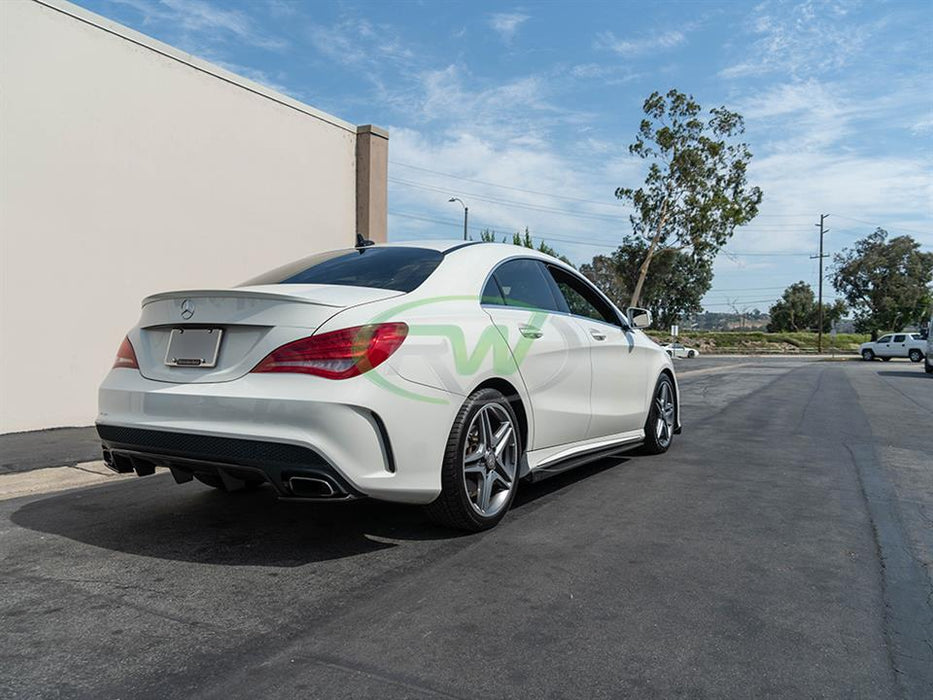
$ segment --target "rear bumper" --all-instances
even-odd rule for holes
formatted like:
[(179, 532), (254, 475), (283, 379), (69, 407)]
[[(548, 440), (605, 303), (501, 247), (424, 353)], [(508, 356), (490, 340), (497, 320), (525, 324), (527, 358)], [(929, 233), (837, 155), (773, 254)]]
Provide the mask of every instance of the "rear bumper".
[[(434, 398), (434, 402), (412, 400), (388, 390), (364, 376), (338, 382), (304, 375), (252, 374), (224, 383), (174, 384), (147, 379), (131, 368), (112, 370), (100, 387), (97, 425), (111, 468), (148, 473), (154, 465), (171, 467), (176, 479), (187, 480), (191, 474), (209, 473), (219, 479), (268, 480), (283, 498), (302, 497), (291, 484), (294, 477), (319, 478), (331, 485), (337, 497), (369, 497), (407, 503), (429, 503), (440, 493), (440, 469), (447, 437), (462, 398), (418, 385), (418, 394)], [(403, 385), (405, 380), (393, 375), (393, 385)]]
[(121, 427), (97, 423), (97, 431), (102, 441), (104, 460), (109, 467), (119, 473), (135, 472), (141, 476), (151, 474), (157, 465), (169, 468), (178, 484), (189, 481), (196, 475), (214, 477), (231, 489), (249, 482), (269, 482), (281, 498), (309, 500), (350, 500), (364, 496), (311, 448), (271, 442)]

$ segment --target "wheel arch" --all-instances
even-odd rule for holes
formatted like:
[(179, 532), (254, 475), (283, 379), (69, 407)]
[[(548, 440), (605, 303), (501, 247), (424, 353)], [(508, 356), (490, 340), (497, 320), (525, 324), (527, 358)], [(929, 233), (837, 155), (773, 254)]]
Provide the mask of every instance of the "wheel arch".
[(528, 450), (529, 417), (523, 402), (519, 393), (515, 386), (507, 380), (500, 377), (492, 377), (479, 384), (471, 390), (470, 394), (482, 389), (489, 388), (497, 390), (505, 396), (516, 416), (519, 426), (522, 451)]

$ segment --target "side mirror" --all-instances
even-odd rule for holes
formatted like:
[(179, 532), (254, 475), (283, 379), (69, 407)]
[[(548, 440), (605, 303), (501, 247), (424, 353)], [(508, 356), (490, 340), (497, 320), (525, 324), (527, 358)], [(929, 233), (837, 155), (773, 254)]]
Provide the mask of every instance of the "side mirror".
[(652, 320), (652, 316), (650, 311), (646, 309), (634, 307), (629, 307), (626, 313), (628, 320), (633, 327), (642, 329), (650, 327)]

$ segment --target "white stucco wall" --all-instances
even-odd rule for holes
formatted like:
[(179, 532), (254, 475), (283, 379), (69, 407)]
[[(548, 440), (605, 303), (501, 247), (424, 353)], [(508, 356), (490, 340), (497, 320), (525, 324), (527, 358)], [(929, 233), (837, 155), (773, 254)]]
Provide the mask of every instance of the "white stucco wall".
[(96, 413), (96, 392), (127, 329), (137, 321), (141, 297), (161, 290), (232, 285), (296, 257), (320, 250), (352, 244), (355, 225), (355, 127), (61, 1), (1, 0), (0, 5), (0, 433), (59, 426), (92, 424)]

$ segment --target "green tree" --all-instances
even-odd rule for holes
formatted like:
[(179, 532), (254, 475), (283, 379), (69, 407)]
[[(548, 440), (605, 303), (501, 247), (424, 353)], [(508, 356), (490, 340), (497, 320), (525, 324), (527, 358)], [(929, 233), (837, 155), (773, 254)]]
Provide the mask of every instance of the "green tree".
[(708, 118), (701, 118), (702, 107), (691, 96), (672, 89), (665, 96), (655, 91), (644, 103), (643, 110), (646, 116), (641, 122), (638, 135), (628, 151), (650, 162), (644, 184), (637, 189), (620, 187), (615, 192), (616, 197), (633, 205), (634, 213), (629, 217), (635, 234), (648, 242), (645, 257), (638, 262), (638, 277), (632, 292), (631, 305), (638, 306), (652, 261), (657, 255), (670, 251), (688, 251), (698, 264), (710, 265), (720, 249), (732, 236), (736, 227), (749, 223), (757, 214), (763, 195), (759, 187), (748, 187), (746, 172), (752, 154), (747, 144), (732, 141), (745, 130), (742, 116), (723, 107), (710, 109)]
[[(524, 232), (517, 232), (512, 235), (511, 241), (508, 240), (507, 236), (503, 236), (501, 242), (504, 243), (510, 242), (515, 245), (537, 250), (543, 253), (559, 259), (572, 267), (573, 265), (570, 260), (550, 246), (543, 240), (539, 240), (539, 245), (535, 246), (528, 227), (525, 227)], [(484, 242), (498, 242), (496, 238), (496, 232), (489, 229), (483, 229), (480, 233), (480, 240)]]
[[(784, 292), (781, 299), (773, 305), (770, 310), (771, 320), (767, 327), (768, 332), (793, 332), (813, 329), (817, 329), (819, 325), (819, 306), (812, 288), (808, 283), (801, 281), (789, 286)], [(830, 305), (824, 305), (823, 316), (823, 331), (827, 332), (831, 329), (834, 322), (842, 317), (846, 311), (846, 306), (840, 299)]]
[(856, 243), (853, 249), (847, 249), (834, 256), (833, 287), (842, 294), (854, 312), (856, 331), (870, 332), (873, 339), (877, 339), (879, 331), (896, 331), (911, 323), (919, 324), (929, 311), (931, 302), (930, 284), (933, 279), (933, 253), (921, 252), (919, 243), (910, 236), (898, 236), (888, 241), (888, 232), (879, 228)]
[[(713, 276), (711, 264), (681, 251), (666, 249), (655, 253), (652, 274), (645, 279), (641, 293), (643, 306), (650, 309), (658, 327), (664, 327), (677, 323), (685, 315), (702, 311), (701, 299), (711, 287)], [(647, 253), (649, 243), (642, 238), (631, 236), (625, 238), (622, 245), (609, 255), (601, 255), (594, 257), (591, 263), (582, 265), (579, 270), (592, 281), (620, 308), (625, 308), (639, 280), (639, 265)]]

